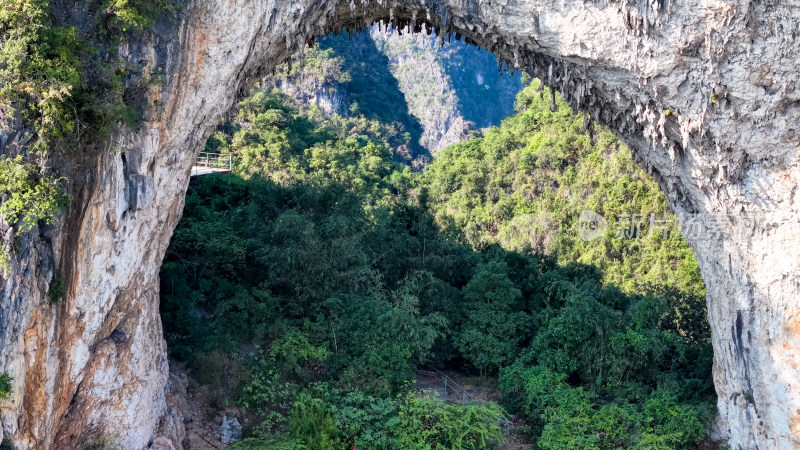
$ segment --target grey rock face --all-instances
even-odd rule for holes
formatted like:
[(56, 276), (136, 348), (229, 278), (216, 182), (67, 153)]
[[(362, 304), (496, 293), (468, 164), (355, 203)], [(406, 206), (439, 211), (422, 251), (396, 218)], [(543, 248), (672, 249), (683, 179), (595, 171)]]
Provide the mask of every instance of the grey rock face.
[[(501, 120), (512, 113), (516, 95), (523, 87), (519, 77), (506, 73), (504, 78), (500, 77), (494, 56), (456, 40), (450, 36), (443, 47), (439, 45), (435, 33), (430, 36), (423, 33), (401, 35), (399, 30), (373, 25), (370, 32), (376, 46), (389, 60), (389, 69), (399, 83), (399, 88), (405, 95), (410, 113), (419, 119), (423, 132), (419, 143), (435, 156), (440, 150), (469, 138), (471, 132), (479, 128), (499, 125)], [(476, 104), (470, 102), (469, 94), (476, 95)]]
[(172, 442), (172, 441), (166, 438), (161, 437), (156, 439), (152, 443), (148, 448), (150, 450), (176, 450), (176, 446)]
[(346, 92), (342, 91), (336, 84), (331, 84), (313, 85), (309, 90), (307, 85), (299, 86), (288, 80), (282, 80), (276, 85), (280, 90), (296, 98), (306, 104), (314, 104), (318, 106), (322, 114), (327, 117), (336, 114), (344, 115), (347, 114), (346, 105), (348, 104)]
[[(177, 18), (164, 18), (147, 33), (120, 48), (140, 77), (164, 71), (164, 84), (148, 84), (143, 124), (138, 131), (119, 131), (98, 159), (69, 165), (73, 203), (54, 228), (22, 236), (10, 272), (0, 283), (0, 365), (14, 377), (14, 400), (2, 405), (3, 432), (21, 448), (78, 448), (100, 436), (113, 436), (119, 448), (142, 448), (155, 434), (166, 407), (167, 364), (158, 311), (158, 269), (180, 212), (192, 161), (221, 116), (229, 110), (243, 90), (313, 37), (383, 19), (418, 28), (424, 21), (446, 32), (457, 32), (562, 92), (571, 105), (609, 127), (630, 145), (638, 161), (657, 179), (684, 224), (701, 221), (713, 231), (687, 235), (705, 278), (715, 354), (714, 373), (719, 409), (719, 428), (734, 449), (800, 447), (800, 254), (798, 146), (800, 142), (800, 62), (796, 56), (800, 9), (797, 1), (708, 0), (704, 2), (647, 1), (568, 2), (549, 0), (361, 0), (355, 1), (195, 0)], [(51, 278), (50, 253), (61, 269), (68, 291), (57, 307), (47, 305), (47, 291)]]
[(235, 417), (231, 417), (223, 416), (222, 423), (218, 431), (218, 434), (222, 443), (228, 445), (240, 440), (242, 436), (242, 426)]

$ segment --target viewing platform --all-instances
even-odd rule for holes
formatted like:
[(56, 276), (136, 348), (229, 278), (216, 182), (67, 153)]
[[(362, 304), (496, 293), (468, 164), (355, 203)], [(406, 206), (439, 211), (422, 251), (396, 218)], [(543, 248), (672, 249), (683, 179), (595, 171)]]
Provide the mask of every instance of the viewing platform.
[(206, 175), (214, 173), (229, 173), (232, 171), (233, 163), (233, 154), (221, 154), (217, 153), (201, 152), (192, 168), (191, 177)]

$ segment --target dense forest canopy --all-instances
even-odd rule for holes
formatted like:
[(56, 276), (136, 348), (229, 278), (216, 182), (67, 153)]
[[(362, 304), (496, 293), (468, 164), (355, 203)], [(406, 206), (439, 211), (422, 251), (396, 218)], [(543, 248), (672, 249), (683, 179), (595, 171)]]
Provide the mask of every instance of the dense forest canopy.
[[(552, 112), (550, 93), (533, 81), (517, 96), (516, 113), (481, 136), (446, 149), (422, 172), (412, 169), (409, 158), (397, 158), (399, 147), (410, 144), (409, 132), (375, 111), (365, 95), (349, 113), (327, 116), (269, 86), (258, 86), (208, 142), (208, 150), (235, 154), (235, 173), (194, 178), (187, 193), (184, 217), (177, 228), (161, 272), (162, 318), (172, 357), (187, 363), (197, 383), (213, 387), (219, 402), (234, 402), (246, 411), (246, 436), (236, 448), (483, 449), (502, 444), (507, 438), (503, 425), (511, 413), (526, 418), (526, 438), (541, 449), (695, 449), (705, 437), (714, 412), (710, 345), (698, 267), (677, 228), (648, 234), (645, 221), (641, 237), (624, 232), (631, 227), (619, 218), (671, 218), (657, 185), (632, 163), (628, 149), (605, 130), (584, 131), (584, 122), (557, 98)], [(501, 402), (451, 403), (414, 392), (415, 371), (426, 366), (472, 373), (502, 391)], [(583, 210), (592, 210), (612, 222), (600, 239), (582, 240), (577, 227)], [(353, 75), (330, 61), (335, 56), (317, 48), (309, 54), (318, 61), (302, 67), (322, 67), (342, 77)]]

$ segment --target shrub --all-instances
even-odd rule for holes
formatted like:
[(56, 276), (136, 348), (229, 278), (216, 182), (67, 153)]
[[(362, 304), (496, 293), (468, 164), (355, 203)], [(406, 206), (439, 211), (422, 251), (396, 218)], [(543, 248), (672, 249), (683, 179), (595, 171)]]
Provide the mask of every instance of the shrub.
[(12, 388), (12, 383), (13, 379), (7, 372), (3, 372), (0, 376), (0, 400), (6, 400), (10, 399), (12, 392), (13, 386)]
[(431, 397), (418, 397), (410, 393), (403, 398), (394, 430), (398, 434), (401, 449), (435, 449), (444, 448), (456, 450), (482, 450), (503, 444), (506, 439), (499, 422), (507, 417), (497, 405), (489, 402), (486, 406), (478, 405), (452, 405)]
[(60, 185), (61, 179), (44, 176), (37, 165), (24, 160), (22, 156), (11, 158), (0, 156), (0, 210), (0, 216), (10, 223), (15, 224), (21, 222), (20, 231), (28, 231), (42, 221), (46, 224), (51, 224), (57, 211), (66, 205), (67, 198), (63, 195)]
[(289, 425), (290, 433), (294, 438), (302, 441), (308, 450), (326, 450), (342, 448), (343, 444), (340, 439), (340, 431), (334, 417), (321, 400), (313, 398), (307, 395), (301, 395), (294, 405), (289, 417)]
[(230, 447), (231, 450), (305, 450), (309, 449), (300, 440), (284, 434), (277, 434), (273, 435), (269, 435), (258, 438), (248, 438), (241, 441), (237, 442)]

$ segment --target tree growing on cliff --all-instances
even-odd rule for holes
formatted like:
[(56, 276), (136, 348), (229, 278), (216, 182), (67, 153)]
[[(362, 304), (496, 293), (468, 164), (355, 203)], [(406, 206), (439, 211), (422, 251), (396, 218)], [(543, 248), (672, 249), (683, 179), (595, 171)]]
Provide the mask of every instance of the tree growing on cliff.
[(13, 379), (7, 372), (3, 372), (0, 376), (0, 400), (7, 400), (10, 398), (12, 391), (12, 383)]

